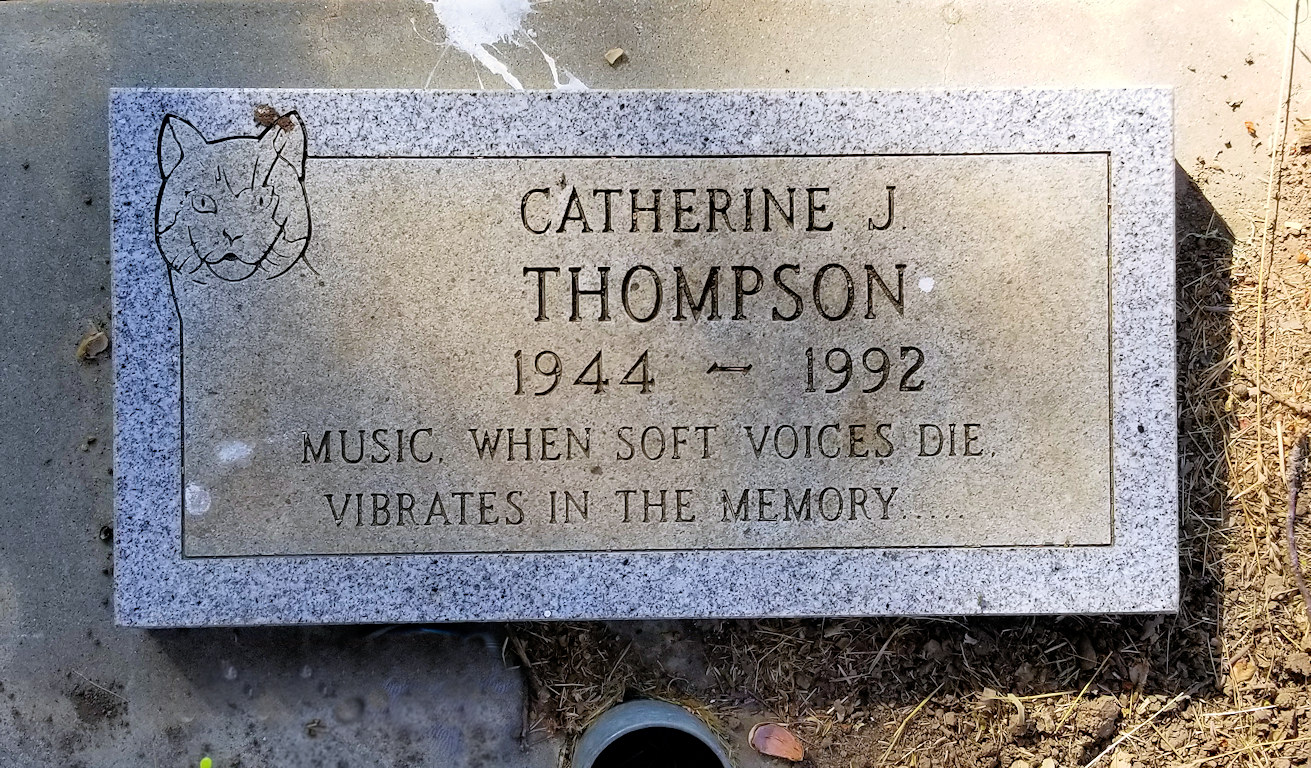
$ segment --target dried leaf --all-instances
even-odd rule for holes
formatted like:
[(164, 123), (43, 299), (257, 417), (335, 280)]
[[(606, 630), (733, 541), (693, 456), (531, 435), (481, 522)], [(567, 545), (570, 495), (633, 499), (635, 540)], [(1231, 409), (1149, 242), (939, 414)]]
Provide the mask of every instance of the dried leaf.
[(1253, 664), (1245, 660), (1234, 663), (1231, 672), (1232, 678), (1237, 683), (1243, 683), (1249, 681), (1255, 676), (1256, 668)]
[(280, 115), (276, 109), (270, 105), (266, 104), (262, 104), (255, 107), (254, 114), (254, 120), (257, 124), (267, 128), (276, 125), (286, 132), (292, 131), (295, 126), (294, 120), (288, 115)]
[(759, 723), (752, 728), (749, 735), (749, 740), (753, 748), (765, 755), (777, 757), (794, 762), (800, 762), (804, 757), (804, 748), (800, 740), (781, 724), (767, 723)]
[(83, 337), (76, 350), (76, 357), (78, 361), (84, 362), (94, 359), (109, 348), (109, 338), (103, 331), (93, 330)]
[(1145, 685), (1150, 674), (1150, 667), (1148, 663), (1144, 661), (1133, 665), (1128, 669), (1129, 677), (1129, 681), (1136, 687), (1141, 687)]
[(280, 116), (276, 109), (267, 104), (262, 104), (255, 107), (254, 112), (254, 120), (256, 124), (265, 127), (269, 127), (275, 124), (278, 120)]

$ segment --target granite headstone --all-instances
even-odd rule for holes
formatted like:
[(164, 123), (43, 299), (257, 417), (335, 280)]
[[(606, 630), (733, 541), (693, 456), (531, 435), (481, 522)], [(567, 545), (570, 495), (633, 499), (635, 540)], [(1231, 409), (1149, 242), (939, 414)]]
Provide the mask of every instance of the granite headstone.
[(1169, 91), (769, 92), (482, 93), (132, 89), (111, 94), (116, 393), (117, 617), (123, 624), (152, 625), (598, 618), (1173, 611), (1178, 597), (1171, 110)]

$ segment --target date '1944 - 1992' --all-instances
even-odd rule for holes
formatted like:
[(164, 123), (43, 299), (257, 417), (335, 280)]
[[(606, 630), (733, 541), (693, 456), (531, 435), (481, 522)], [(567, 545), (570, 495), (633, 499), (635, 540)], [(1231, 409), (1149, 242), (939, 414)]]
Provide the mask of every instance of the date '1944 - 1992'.
[[(919, 347), (906, 345), (898, 347), (869, 347), (857, 355), (840, 346), (821, 351), (809, 346), (805, 351), (805, 393), (839, 393), (854, 383), (865, 394), (879, 392), (896, 377), (896, 390), (904, 392), (919, 392), (926, 385), (921, 370), (926, 363), (925, 353)], [(577, 370), (572, 385), (584, 387), (593, 394), (602, 394), (612, 384), (607, 374), (607, 359), (604, 351), (597, 351), (589, 357), (585, 354), (569, 362), (557, 351), (545, 350), (529, 355), (518, 349), (514, 354), (515, 395), (545, 396), (555, 392), (568, 375)], [(642, 351), (631, 364), (620, 366), (626, 371), (617, 384), (636, 387), (638, 392), (649, 395), (656, 385), (648, 349)], [(719, 371), (750, 372), (751, 365), (743, 366), (712, 366), (708, 373)], [(895, 356), (887, 350), (896, 350)]]

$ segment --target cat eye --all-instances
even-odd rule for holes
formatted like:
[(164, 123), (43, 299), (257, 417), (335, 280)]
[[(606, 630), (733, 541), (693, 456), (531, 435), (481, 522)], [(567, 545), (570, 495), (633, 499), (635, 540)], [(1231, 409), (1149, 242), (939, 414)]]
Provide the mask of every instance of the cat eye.
[(212, 197), (205, 195), (198, 195), (191, 198), (192, 207), (195, 211), (201, 213), (216, 213), (216, 204)]

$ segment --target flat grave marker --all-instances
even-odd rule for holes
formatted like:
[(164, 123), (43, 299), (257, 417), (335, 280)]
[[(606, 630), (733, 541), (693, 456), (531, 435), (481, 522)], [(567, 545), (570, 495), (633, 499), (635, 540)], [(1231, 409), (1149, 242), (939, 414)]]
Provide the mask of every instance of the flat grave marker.
[(120, 89), (111, 96), (116, 388), (117, 617), (122, 624), (158, 625), (717, 616), (1173, 611), (1178, 593), (1174, 375), (1173, 166), (1169, 91), (439, 93), (435, 92)]

